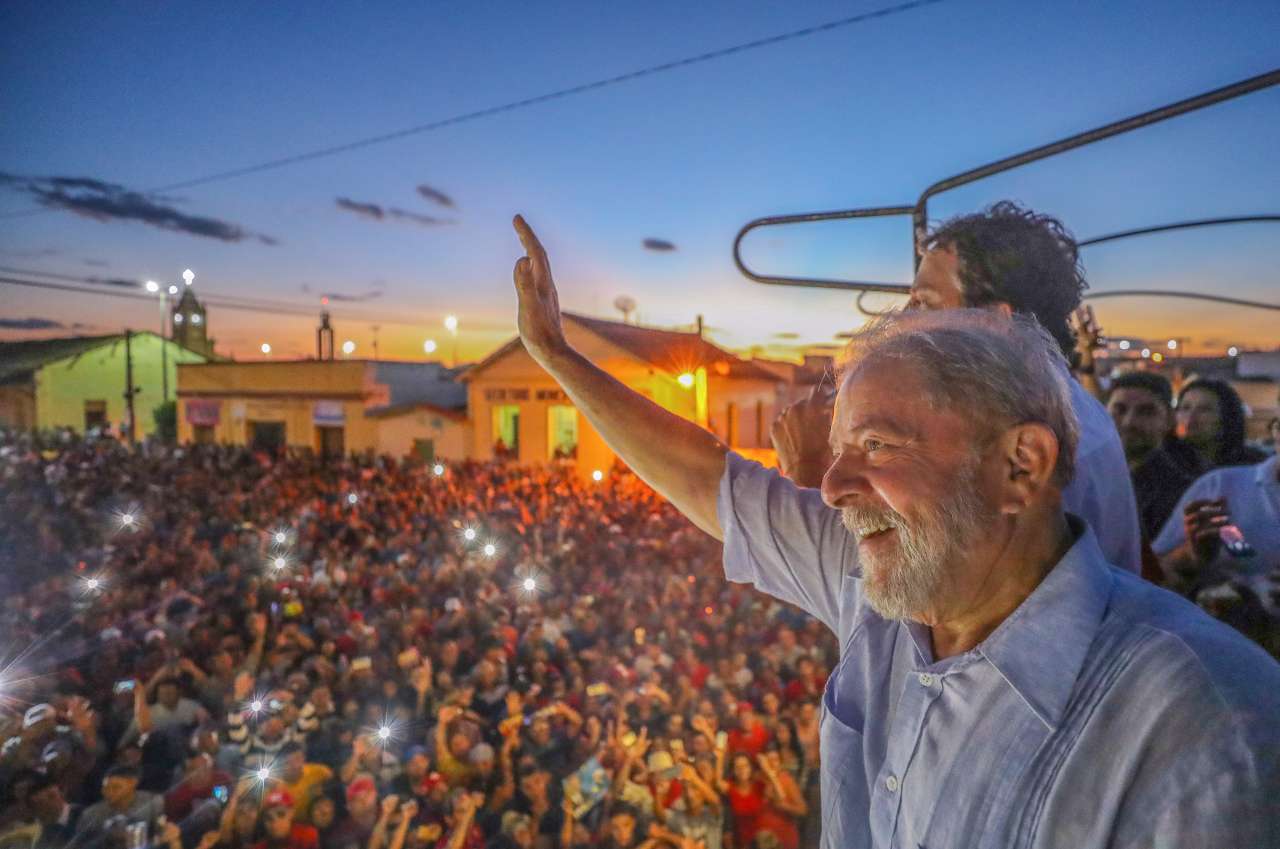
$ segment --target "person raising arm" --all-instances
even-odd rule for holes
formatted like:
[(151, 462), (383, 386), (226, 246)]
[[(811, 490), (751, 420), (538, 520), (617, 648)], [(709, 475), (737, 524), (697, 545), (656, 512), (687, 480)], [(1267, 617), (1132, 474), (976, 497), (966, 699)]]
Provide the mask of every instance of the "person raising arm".
[(513, 223), (527, 254), (515, 263), (514, 278), (519, 300), (518, 325), (521, 338), (530, 356), (558, 382), (577, 408), (589, 419), (609, 447), (625, 460), (636, 474), (680, 510), (698, 527), (717, 539), (723, 538), (717, 513), (718, 489), (728, 449), (716, 437), (698, 425), (668, 411), (624, 385), (572, 348), (563, 334), (558, 297), (547, 255), (537, 236), (521, 216), (516, 216)]

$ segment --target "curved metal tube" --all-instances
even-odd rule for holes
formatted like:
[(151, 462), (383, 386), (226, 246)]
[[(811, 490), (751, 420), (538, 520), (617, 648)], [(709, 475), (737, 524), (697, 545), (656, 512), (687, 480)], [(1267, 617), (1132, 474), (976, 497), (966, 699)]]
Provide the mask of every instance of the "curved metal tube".
[(1077, 242), (1078, 247), (1085, 247), (1130, 237), (1199, 227), (1246, 223), (1280, 223), (1280, 215), (1253, 215), (1196, 220), (1122, 231)]
[(775, 216), (754, 219), (741, 228), (734, 240), (733, 247), (733, 258), (736, 266), (743, 275), (756, 282), (772, 285), (784, 285), (839, 289), (851, 289), (898, 294), (908, 294), (910, 289), (909, 284), (839, 280), (818, 278), (782, 277), (758, 274), (748, 267), (742, 258), (740, 248), (745, 235), (758, 228), (790, 224), (856, 218), (902, 216), (911, 215), (914, 207), (906, 206), (857, 209)]
[(1083, 295), (1083, 299), (1096, 299), (1110, 297), (1165, 297), (1198, 300), (1225, 304), (1237, 306), (1280, 311), (1280, 304), (1255, 301), (1224, 296), (1169, 290), (1113, 290), (1100, 292), (1087, 292)]

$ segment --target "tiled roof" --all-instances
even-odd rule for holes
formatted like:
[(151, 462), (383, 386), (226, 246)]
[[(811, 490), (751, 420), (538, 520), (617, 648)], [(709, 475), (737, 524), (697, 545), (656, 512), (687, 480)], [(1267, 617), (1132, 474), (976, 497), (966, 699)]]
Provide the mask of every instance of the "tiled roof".
[[(641, 360), (663, 370), (678, 373), (704, 366), (711, 376), (723, 376), (776, 382), (783, 378), (775, 372), (743, 359), (710, 343), (696, 333), (665, 330), (628, 324), (565, 312), (563, 318), (578, 325)], [(477, 373), (493, 362), (519, 347), (521, 343), (518, 337), (496, 351), (471, 369), (471, 373)], [(470, 378), (469, 374), (463, 376), (463, 380)]]

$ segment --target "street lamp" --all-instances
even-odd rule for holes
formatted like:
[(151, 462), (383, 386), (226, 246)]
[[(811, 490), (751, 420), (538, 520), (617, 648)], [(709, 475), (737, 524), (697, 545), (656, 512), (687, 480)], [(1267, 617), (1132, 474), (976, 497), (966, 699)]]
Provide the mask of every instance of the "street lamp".
[(182, 274), (186, 287), (192, 285), (195, 275), (193, 271), (188, 268)]
[(437, 343), (431, 339), (426, 339), (423, 344), (424, 353), (431, 354), (437, 350)]
[(356, 349), (356, 344), (351, 340), (345, 340), (342, 346), (342, 351), (346, 356), (350, 356)]
[(159, 294), (160, 320), (161, 359), (162, 379), (162, 402), (168, 402), (168, 375), (167, 360), (168, 326), (167, 321), (168, 315), (167, 300), (169, 294), (176, 294), (177, 286), (169, 286), (167, 290), (162, 290), (161, 286), (155, 281), (149, 280), (143, 285), (147, 292), (154, 294)]
[(261, 352), (265, 355), (270, 355), (272, 349), (269, 343), (265, 342), (261, 344)]
[(145, 284), (146, 291), (153, 294), (159, 291), (159, 284), (152, 280), (148, 280)]
[(451, 367), (457, 367), (458, 325), (458, 318), (454, 315), (450, 314), (445, 317), (444, 322), (445, 329), (452, 335), (452, 344)]

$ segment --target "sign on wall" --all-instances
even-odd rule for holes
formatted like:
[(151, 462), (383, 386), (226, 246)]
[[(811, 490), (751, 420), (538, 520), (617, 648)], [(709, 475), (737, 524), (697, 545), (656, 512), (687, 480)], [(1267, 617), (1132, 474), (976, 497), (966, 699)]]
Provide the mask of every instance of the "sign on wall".
[(313, 423), (322, 426), (342, 426), (345, 422), (345, 409), (342, 401), (315, 401), (313, 408)]
[(187, 422), (193, 426), (217, 426), (220, 421), (221, 401), (212, 399), (189, 399), (185, 402)]

